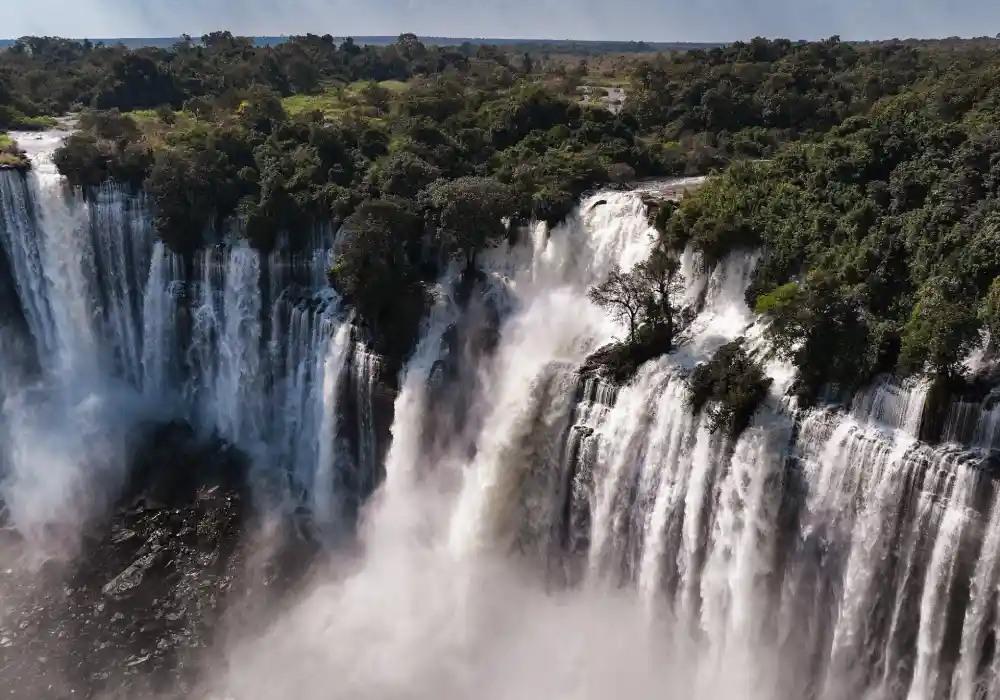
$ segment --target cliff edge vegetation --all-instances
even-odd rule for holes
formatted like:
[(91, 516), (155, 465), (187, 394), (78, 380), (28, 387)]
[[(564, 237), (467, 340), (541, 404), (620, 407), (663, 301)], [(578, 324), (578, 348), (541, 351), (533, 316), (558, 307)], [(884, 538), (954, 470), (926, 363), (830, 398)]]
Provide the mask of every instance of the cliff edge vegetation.
[[(311, 34), (266, 47), (222, 31), (167, 47), (139, 49), (29, 36), (0, 53), (0, 126), (81, 109), (80, 129), (57, 154), (57, 165), (71, 183), (86, 192), (108, 181), (150, 194), (158, 234), (184, 256), (235, 227), (259, 250), (307, 245), (317, 229), (352, 222), (330, 280), (357, 305), (359, 321), (380, 348), (400, 355), (409, 345), (429, 287), (449, 259), (460, 259), (471, 272), (477, 253), (531, 219), (557, 224), (585, 191), (649, 176), (723, 173), (692, 197), (652, 217), (668, 259), (690, 243), (709, 265), (737, 249), (758, 248), (762, 256), (746, 301), (769, 319), (773, 345), (796, 366), (798, 396), (808, 403), (829, 387), (846, 395), (878, 373), (927, 374), (956, 387), (967, 377), (965, 359), (1000, 327), (995, 210), (997, 195), (997, 90), (1000, 56), (997, 40), (849, 43), (835, 37), (815, 42), (756, 39), (720, 47), (619, 57), (615, 63), (584, 56), (577, 63), (487, 46), (430, 47), (408, 33), (389, 46), (367, 46)], [(623, 344), (621, 371), (670, 348), (683, 316), (656, 291), (662, 277), (649, 279), (640, 298), (661, 300)], [(578, 87), (607, 80), (625, 88), (625, 106), (618, 112), (581, 103)], [(412, 307), (361, 289), (360, 275), (383, 289), (407, 291)], [(502, 230), (482, 222), (499, 215), (516, 226)], [(593, 66), (617, 65), (618, 76), (595, 75)]]

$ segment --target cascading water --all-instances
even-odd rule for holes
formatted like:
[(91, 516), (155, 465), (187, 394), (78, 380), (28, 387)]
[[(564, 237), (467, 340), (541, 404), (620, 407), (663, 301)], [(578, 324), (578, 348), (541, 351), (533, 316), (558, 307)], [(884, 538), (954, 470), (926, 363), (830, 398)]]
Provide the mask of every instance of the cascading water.
[[(234, 698), (269, 698), (284, 693), (320, 697), (295, 679), (322, 675), (338, 679), (336, 697), (606, 697), (613, 693), (636, 697), (848, 700), (975, 700), (996, 694), (997, 581), (996, 486), (982, 455), (957, 445), (931, 446), (917, 441), (926, 386), (881, 382), (856, 397), (849, 413), (823, 408), (793, 413), (781, 394), (789, 369), (770, 363), (779, 379), (749, 428), (733, 443), (687, 407), (686, 372), (724, 343), (745, 334), (759, 347), (760, 329), (742, 298), (755, 257), (737, 254), (705, 277), (687, 254), (687, 298), (701, 300), (703, 309), (678, 352), (645, 365), (633, 381), (620, 388), (577, 372), (583, 359), (616, 333), (584, 294), (614, 266), (627, 268), (649, 252), (650, 234), (637, 196), (618, 194), (582, 203), (580, 219), (489, 256), (482, 266), (491, 280), (482, 297), (503, 308), (496, 345), (479, 353), (443, 340), (478, 314), (456, 308), (445, 283), (404, 381), (397, 403), (385, 483), (366, 513), (365, 558), (357, 571), (314, 590), (263, 639), (235, 647), (223, 684)], [(456, 362), (472, 363), (474, 374), (445, 373), (461, 385), (463, 420), (457, 423), (434, 368)]]
[(918, 441), (927, 385), (881, 381), (856, 396), (848, 412), (825, 408), (795, 411), (783, 395), (789, 369), (774, 361), (767, 368), (779, 379), (746, 432), (731, 441), (688, 407), (687, 373), (727, 341), (745, 335), (761, 349), (760, 326), (742, 300), (755, 255), (735, 254), (706, 274), (692, 253), (684, 255), (685, 299), (702, 309), (676, 352), (646, 364), (621, 388), (580, 370), (586, 358), (622, 331), (589, 301), (587, 291), (615, 268), (628, 269), (649, 255), (653, 241), (641, 197), (624, 192), (584, 200), (577, 215), (549, 233), (541, 226), (481, 257), (482, 275), (467, 302), (454, 269), (443, 276), (419, 343), (400, 377), (388, 454), (378, 448), (376, 396), (380, 360), (352, 340), (351, 319), (322, 287), (333, 238), (324, 234), (311, 255), (260, 254), (238, 241), (204, 250), (186, 262), (153, 240), (142, 201), (109, 188), (87, 204), (63, 197), (56, 178), (39, 166), (30, 178), (0, 172), (0, 238), (40, 370), (22, 372), (4, 355), (4, 428), (9, 441), (3, 496), (17, 525), (47, 531), (62, 508), (120, 476), (124, 430), (142, 415), (180, 415), (251, 454), (261, 484), (276, 481), (325, 528), (333, 528), (351, 500), (375, 491), (360, 514), (358, 559), (337, 564), (269, 627), (225, 648), (229, 664), (215, 665), (209, 685), (231, 698), (562, 698), (647, 697), (764, 700), (975, 700), (1000, 695), (1000, 596), (1000, 500), (986, 447), (993, 445), (991, 408), (954, 407), (942, 446)]
[[(251, 457), (261, 484), (296, 501), (309, 500), (327, 526), (335, 525), (335, 472), (349, 467), (336, 438), (338, 383), (356, 357), (366, 364), (355, 375), (371, 385), (373, 364), (351, 338), (349, 321), (322, 279), (330, 262), (332, 235), (317, 236), (316, 248), (306, 255), (275, 252), (264, 258), (241, 241), (199, 250), (188, 263), (155, 239), (144, 199), (107, 185), (85, 202), (66, 191), (50, 157), (65, 132), (18, 136), (33, 161), (30, 174), (0, 170), (0, 248), (11, 271), (19, 309), (41, 373), (36, 373), (4, 343), (4, 421), (11, 436), (0, 492), (16, 527), (41, 534), (57, 522), (72, 528), (83, 517), (97, 512), (124, 475), (128, 431), (144, 421), (180, 418), (237, 446)], [(365, 415), (365, 469), (374, 470), (370, 409)], [(64, 438), (52, 444), (38, 436), (51, 428)]]

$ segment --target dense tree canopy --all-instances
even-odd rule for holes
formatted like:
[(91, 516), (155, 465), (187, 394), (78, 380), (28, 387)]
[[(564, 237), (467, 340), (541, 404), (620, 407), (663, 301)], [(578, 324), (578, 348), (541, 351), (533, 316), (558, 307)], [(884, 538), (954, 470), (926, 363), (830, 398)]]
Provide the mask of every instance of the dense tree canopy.
[(723, 430), (731, 437), (735, 438), (749, 426), (758, 406), (766, 397), (772, 381), (747, 349), (741, 337), (720, 347), (710, 361), (700, 364), (693, 372), (689, 381), (689, 402), (695, 413), (705, 411), (709, 420), (709, 427), (713, 432)]
[(506, 230), (504, 219), (509, 217), (515, 212), (516, 204), (514, 191), (511, 187), (492, 178), (478, 177), (464, 177), (451, 180), (439, 180), (428, 189), (428, 200), (430, 211), (437, 235), (439, 248), (450, 257), (459, 256), (465, 263), (467, 268), (471, 268), (479, 251), (496, 244), (504, 237)]
[(819, 42), (756, 39), (727, 46), (661, 55), (638, 64), (626, 109), (635, 115), (643, 131), (656, 133), (671, 157), (693, 174), (743, 158), (770, 157), (783, 143), (822, 134), (850, 117), (867, 113), (879, 100), (910, 90), (945, 73), (975, 72), (997, 63), (997, 41), (848, 43), (835, 37)]
[(411, 210), (407, 200), (380, 199), (363, 202), (344, 222), (345, 234), (337, 260), (330, 272), (331, 281), (347, 302), (353, 305), (362, 320), (372, 332), (378, 350), (390, 358), (399, 358), (407, 352), (425, 310), (426, 294), (420, 262), (423, 227), (418, 214)]
[(27, 113), (62, 113), (80, 105), (102, 109), (117, 108), (124, 111), (168, 104), (178, 108), (192, 98), (213, 98), (263, 85), (283, 95), (314, 92), (325, 80), (339, 82), (405, 80), (417, 76), (443, 73), (447, 70), (488, 72), (498, 67), (495, 61), (472, 58), (454, 49), (424, 46), (411, 35), (403, 35), (398, 43), (388, 46), (360, 46), (349, 40), (338, 45), (330, 35), (296, 36), (276, 45), (256, 46), (251, 38), (237, 37), (228, 32), (212, 32), (196, 41), (186, 37), (169, 49), (150, 47), (133, 50), (120, 45), (106, 45), (49, 37), (25, 37), (0, 54), (0, 73), (6, 75)]
[[(110, 179), (150, 193), (158, 232), (170, 246), (186, 255), (228, 227), (239, 227), (257, 248), (306, 245), (316, 227), (347, 222), (352, 238), (331, 278), (343, 295), (354, 300), (362, 325), (380, 333), (392, 325), (382, 296), (368, 297), (358, 284), (360, 270), (386, 275), (386, 290), (423, 289), (439, 271), (434, 264), (455, 256), (471, 266), (478, 252), (505, 235), (502, 219), (560, 222), (583, 193), (603, 183), (724, 169), (725, 173), (677, 207), (661, 207), (654, 223), (662, 232), (659, 257), (641, 269), (651, 305), (634, 333), (645, 349), (635, 357), (669, 348), (683, 315), (662, 291), (677, 281), (670, 261), (689, 243), (710, 263), (741, 247), (762, 249), (747, 301), (768, 317), (775, 345), (797, 366), (799, 396), (814, 399), (824, 386), (849, 391), (878, 372), (931, 373), (952, 383), (963, 374), (962, 361), (988, 330), (1000, 331), (1000, 249), (998, 236), (1000, 56), (996, 42), (797, 42), (759, 39), (713, 48), (636, 55), (619, 64), (628, 96), (621, 113), (581, 103), (573, 91), (601, 61), (557, 62), (524, 48), (426, 46), (411, 34), (381, 48), (309, 34), (269, 47), (220, 31), (164, 49), (136, 49), (49, 38), (26, 38), (0, 53), (0, 129), (42, 126), (48, 116), (83, 108), (82, 128), (58, 154), (56, 163), (71, 183), (86, 190)], [(407, 270), (388, 272), (387, 261), (404, 260)]]
[[(329, 37), (296, 37), (276, 47), (255, 47), (251, 41), (219, 32), (166, 49), (128, 49), (46, 39), (27, 39), (0, 55), (0, 64), (47, 76), (47, 89), (25, 80), (10, 88), (35, 112), (84, 107), (78, 130), (57, 153), (56, 164), (71, 184), (87, 193), (109, 179), (150, 194), (156, 231), (171, 248), (185, 255), (235, 229), (260, 250), (310, 245), (316, 228), (346, 224), (350, 242), (330, 280), (355, 306), (359, 321), (378, 344), (404, 347), (417, 326), (403, 326), (389, 299), (424, 299), (423, 288), (441, 272), (425, 262), (460, 259), (471, 271), (478, 252), (505, 237), (508, 223), (536, 217), (555, 223), (567, 215), (582, 192), (614, 177), (668, 174), (637, 132), (634, 120), (582, 105), (543, 75), (512, 64), (505, 52), (482, 48), (473, 51), (424, 46), (414, 35), (404, 35), (391, 47), (361, 47), (348, 40), (337, 46)], [(368, 250), (395, 242), (403, 229), (410, 271), (390, 270), (402, 259), (395, 248)], [(371, 294), (359, 286), (360, 273), (388, 294)]]
[(690, 242), (712, 260), (740, 247), (761, 247), (764, 251), (748, 293), (748, 302), (771, 319), (770, 329), (778, 347), (798, 368), (800, 396), (811, 399), (827, 383), (848, 391), (886, 370), (905, 375), (928, 372), (952, 384), (963, 376), (962, 361), (983, 342), (982, 331), (996, 327), (996, 281), (1000, 273), (1000, 138), (995, 113), (1000, 100), (1000, 60), (972, 71), (958, 61), (954, 70), (900, 94), (880, 100), (866, 114), (846, 119), (823, 138), (785, 148), (769, 162), (736, 165), (660, 223), (677, 246)]

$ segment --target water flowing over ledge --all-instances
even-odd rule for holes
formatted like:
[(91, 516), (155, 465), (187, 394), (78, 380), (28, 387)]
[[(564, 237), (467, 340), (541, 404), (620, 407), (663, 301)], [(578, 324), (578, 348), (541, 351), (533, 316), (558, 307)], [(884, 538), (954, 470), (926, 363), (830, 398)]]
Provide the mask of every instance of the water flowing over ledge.
[(641, 195), (607, 192), (581, 204), (578, 214), (551, 232), (534, 227), (521, 242), (483, 255), (484, 282), (465, 307), (455, 303), (455, 275), (445, 274), (417, 347), (391, 394), (374, 356), (354, 338), (350, 314), (324, 284), (334, 239), (321, 235), (310, 254), (262, 256), (236, 240), (182, 260), (154, 239), (145, 204), (109, 186), (87, 204), (64, 196), (58, 177), (38, 167), (32, 174), (0, 173), (0, 259), (14, 284), (1, 286), (4, 450), (1, 493), (13, 524), (43, 544), (55, 527), (71, 528), (100, 507), (124, 477), (126, 429), (143, 419), (183, 417), (204, 434), (216, 434), (251, 456), (263, 503), (302, 507), (323, 532), (361, 515), (357, 536), (366, 546), (364, 566), (310, 595), (263, 637), (238, 646), (220, 682), (235, 698), (320, 697), (302, 678), (336, 677), (351, 697), (412, 697), (426, 691), (450, 698), (560, 695), (595, 699), (624, 688), (639, 698), (661, 691), (678, 698), (971, 700), (1000, 694), (997, 653), (1000, 507), (992, 465), (994, 412), (956, 404), (942, 445), (918, 441), (927, 387), (881, 381), (855, 397), (850, 410), (793, 410), (784, 396), (790, 370), (775, 361), (768, 368), (777, 381), (750, 428), (733, 443), (688, 409), (686, 373), (727, 341), (743, 335), (762, 350), (761, 328), (742, 300), (755, 255), (735, 255), (706, 274), (692, 253), (684, 256), (685, 296), (702, 310), (676, 354), (647, 363), (627, 386), (613, 386), (578, 370), (587, 357), (622, 331), (588, 300), (585, 292), (615, 268), (627, 269), (648, 255), (652, 241)]
[[(0, 173), (2, 260), (13, 284), (4, 289), (4, 396), (9, 419), (16, 422), (32, 411), (39, 422), (60, 421), (62, 435), (86, 436), (107, 431), (111, 436), (92, 460), (78, 460), (71, 450), (58, 457), (62, 465), (39, 483), (39, 456), (27, 430), (14, 430), (4, 467), (3, 499), (17, 523), (27, 530), (45, 529), (44, 518), (61, 519), (60, 511), (75, 512), (82, 491), (113, 492), (120, 477), (85, 462), (121, 463), (124, 436), (132, 426), (147, 420), (185, 419), (206, 436), (217, 435), (252, 456), (262, 497), (311, 501), (317, 516), (333, 522), (374, 489), (378, 476), (373, 399), (380, 374), (380, 361), (355, 341), (349, 316), (324, 281), (333, 243), (332, 236), (319, 237), (315, 249), (304, 255), (276, 252), (264, 257), (239, 240), (203, 250), (186, 262), (154, 238), (145, 202), (109, 185), (85, 202), (68, 197), (57, 174), (40, 166), (26, 176), (15, 172)], [(61, 495), (69, 502), (38, 511), (36, 490)], [(99, 404), (102, 415), (81, 417), (75, 411)], [(349, 412), (356, 429), (341, 425)], [(98, 474), (108, 483), (87, 483)], [(346, 501), (331, 494), (351, 492)]]

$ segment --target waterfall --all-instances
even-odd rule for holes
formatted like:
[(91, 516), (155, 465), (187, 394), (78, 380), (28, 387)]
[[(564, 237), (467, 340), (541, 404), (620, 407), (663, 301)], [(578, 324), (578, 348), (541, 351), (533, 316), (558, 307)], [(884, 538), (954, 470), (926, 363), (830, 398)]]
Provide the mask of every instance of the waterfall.
[[(761, 325), (742, 300), (756, 256), (736, 253), (709, 271), (690, 252), (684, 255), (685, 296), (702, 309), (675, 353), (648, 363), (622, 388), (578, 371), (584, 358), (622, 331), (589, 302), (585, 291), (616, 267), (626, 269), (647, 254), (652, 234), (633, 194), (602, 194), (605, 206), (584, 201), (577, 216), (550, 232), (532, 229), (519, 245), (496, 250), (481, 261), (487, 282), (465, 309), (454, 303), (446, 273), (397, 397), (385, 482), (365, 509), (364, 564), (309, 592), (266, 636), (231, 649), (232, 671), (219, 680), (235, 698), (267, 698), (289, 691), (320, 697), (292, 679), (320, 675), (342, 679), (345, 697), (603, 697), (622, 692), (635, 697), (836, 700), (979, 700), (998, 690), (998, 496), (988, 453), (959, 444), (929, 445), (918, 440), (927, 384), (880, 380), (854, 397), (847, 411), (829, 406), (797, 411), (784, 395), (791, 369), (773, 360), (766, 367), (779, 378), (747, 430), (732, 441), (687, 406), (687, 373), (727, 341), (745, 335), (757, 351), (765, 345)], [(480, 303), (500, 309), (497, 341), (485, 349), (466, 340), (481, 321)]]
[(920, 441), (928, 384), (881, 378), (842, 406), (797, 409), (784, 393), (792, 369), (775, 359), (766, 368), (777, 380), (746, 431), (733, 439), (688, 405), (688, 374), (726, 342), (745, 336), (753, 353), (767, 350), (763, 325), (742, 299), (758, 254), (736, 251), (709, 270), (692, 250), (682, 256), (683, 298), (699, 310), (675, 352), (647, 363), (622, 387), (582, 369), (588, 356), (627, 332), (590, 301), (586, 292), (615, 269), (628, 270), (649, 255), (654, 239), (640, 195), (616, 191), (587, 198), (567, 221), (551, 230), (539, 225), (481, 256), (478, 280), (470, 286), (456, 267), (443, 271), (419, 339), (400, 375), (390, 428), (382, 424), (382, 360), (357, 341), (352, 317), (323, 279), (334, 245), (332, 232), (318, 231), (312, 251), (255, 251), (236, 236), (182, 259), (154, 239), (145, 200), (109, 186), (85, 201), (66, 192), (38, 153), (33, 174), (0, 173), (0, 245), (36, 361), (32, 367), (2, 343), (4, 470), (0, 493), (15, 525), (38, 539), (65, 536), (104, 505), (125, 472), (127, 432), (142, 419), (182, 418), (246, 452), (265, 505), (304, 507), (331, 549), (344, 519), (357, 514), (357, 555), (346, 567), (339, 557), (270, 623), (225, 648), (228, 663), (211, 665), (222, 696), (244, 699), (345, 697), (376, 698), (648, 697), (761, 700), (978, 700), (1000, 694), (999, 499), (993, 453), (1000, 423), (994, 397), (951, 405), (940, 445)]
[(376, 418), (374, 404), (374, 397), (376, 390), (376, 382), (380, 366), (380, 360), (378, 356), (357, 345), (351, 363), (354, 373), (354, 398), (357, 408), (357, 419), (356, 432), (358, 439), (356, 470), (358, 477), (357, 491), (364, 494), (373, 493), (378, 484), (380, 473), (378, 462), (378, 436), (376, 430)]
[(48, 281), (42, 271), (42, 261), (35, 229), (35, 217), (27, 183), (13, 171), (4, 171), (0, 173), (3, 218), (5, 250), (32, 337), (42, 347), (41, 352), (48, 357), (56, 345), (54, 322), (49, 304)]
[(142, 343), (142, 388), (145, 393), (155, 396), (167, 397), (180, 379), (181, 368), (177, 365), (176, 349), (182, 344), (177, 334), (178, 314), (184, 301), (183, 297), (185, 273), (184, 262), (181, 257), (167, 249), (162, 242), (157, 241), (154, 246), (147, 285), (144, 295)]
[[(378, 475), (372, 402), (377, 362), (352, 336), (350, 318), (325, 282), (333, 241), (332, 231), (317, 231), (312, 249), (303, 253), (277, 250), (264, 257), (238, 238), (199, 250), (187, 262), (156, 240), (146, 199), (109, 184), (84, 197), (67, 191), (50, 158), (64, 133), (54, 132), (35, 140), (21, 134), (33, 165), (31, 172), (0, 171), (0, 249), (13, 280), (18, 316), (23, 317), (39, 374), (6, 342), (1, 350), (4, 379), (3, 424), (15, 436), (6, 446), (0, 478), (0, 503), (6, 504), (16, 526), (42, 534), (52, 522), (69, 524), (98, 513), (119, 485), (129, 459), (126, 442), (132, 428), (150, 420), (184, 419), (207, 436), (218, 436), (248, 454), (253, 464), (254, 482), (279, 502), (304, 503), (317, 512), (317, 526), (336, 528), (341, 471), (354, 470), (338, 441), (339, 385), (343, 374), (357, 375), (358, 417), (362, 465), (370, 482)], [(41, 449), (47, 424), (66, 438)]]
[(350, 328), (348, 323), (342, 323), (328, 349), (326, 356), (323, 360), (321, 392), (319, 401), (320, 409), (319, 430), (316, 434), (317, 446), (317, 458), (312, 481), (313, 485), (312, 496), (314, 509), (318, 522), (327, 528), (336, 524), (334, 471), (336, 467), (335, 460), (335, 436), (337, 385), (340, 379), (350, 344)]

